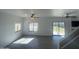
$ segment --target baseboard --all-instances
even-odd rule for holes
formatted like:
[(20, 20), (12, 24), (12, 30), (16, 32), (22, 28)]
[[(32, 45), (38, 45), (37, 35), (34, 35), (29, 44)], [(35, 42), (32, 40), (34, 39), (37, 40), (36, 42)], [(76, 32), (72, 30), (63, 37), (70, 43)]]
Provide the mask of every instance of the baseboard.
[(25, 36), (53, 36), (51, 35), (22, 35)]

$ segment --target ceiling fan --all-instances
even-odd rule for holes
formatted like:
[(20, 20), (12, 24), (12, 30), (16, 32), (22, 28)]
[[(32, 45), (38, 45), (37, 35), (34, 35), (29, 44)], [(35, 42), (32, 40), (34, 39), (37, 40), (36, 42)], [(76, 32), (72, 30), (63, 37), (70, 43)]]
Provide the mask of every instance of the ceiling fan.
[(72, 13), (66, 13), (66, 16), (64, 17), (69, 18), (77, 18), (77, 16), (75, 15), (70, 14)]
[(35, 19), (41, 18), (40, 17), (33, 13), (32, 13), (30, 17), (30, 18), (34, 20)]
[[(23, 17), (25, 17), (29, 20), (36, 20), (40, 18), (39, 16), (40, 15), (36, 13), (36, 10), (32, 10), (28, 11), (30, 13), (25, 13), (25, 16)], [(26, 10), (25, 9), (25, 11), (26, 11)]]

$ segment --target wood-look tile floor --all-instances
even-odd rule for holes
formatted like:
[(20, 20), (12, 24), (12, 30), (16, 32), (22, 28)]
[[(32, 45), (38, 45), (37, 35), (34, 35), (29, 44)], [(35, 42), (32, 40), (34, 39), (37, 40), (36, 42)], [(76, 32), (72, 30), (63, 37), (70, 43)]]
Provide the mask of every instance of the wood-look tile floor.
[(23, 44), (17, 43), (18, 44), (13, 43), (6, 48), (13, 49), (55, 49), (59, 48), (59, 42), (61, 38), (60, 36), (52, 36), (54, 37), (50, 36), (26, 36), (22, 38), (34, 38), (31, 42), (27, 44)]

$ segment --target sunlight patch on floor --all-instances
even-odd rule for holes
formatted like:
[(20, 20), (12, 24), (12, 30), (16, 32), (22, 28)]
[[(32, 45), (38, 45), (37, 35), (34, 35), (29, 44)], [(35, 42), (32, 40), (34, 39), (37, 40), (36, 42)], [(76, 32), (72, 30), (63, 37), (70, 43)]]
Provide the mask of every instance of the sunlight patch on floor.
[(22, 38), (18, 40), (13, 43), (14, 44), (27, 44), (31, 42), (34, 38)]

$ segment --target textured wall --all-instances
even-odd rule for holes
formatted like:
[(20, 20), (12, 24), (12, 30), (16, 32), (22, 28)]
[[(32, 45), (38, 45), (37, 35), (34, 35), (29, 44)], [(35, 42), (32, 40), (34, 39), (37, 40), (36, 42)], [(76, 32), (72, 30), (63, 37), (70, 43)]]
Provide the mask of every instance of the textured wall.
[(20, 22), (21, 24), (21, 20), (22, 21), (20, 17), (9, 14), (4, 13), (0, 13), (0, 48), (2, 48), (10, 43), (15, 40), (22, 35), (21, 34), (22, 31), (18, 32), (15, 32), (15, 23)]

